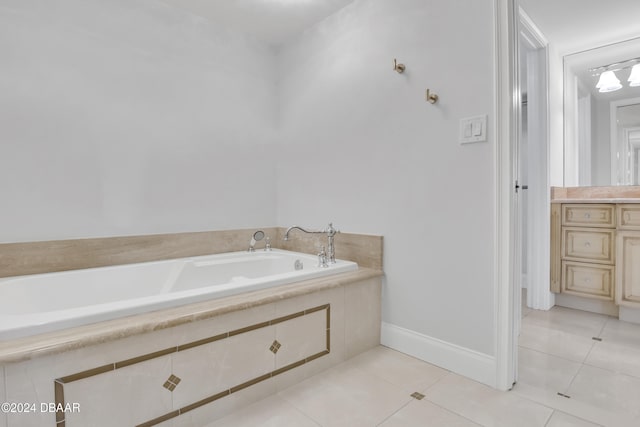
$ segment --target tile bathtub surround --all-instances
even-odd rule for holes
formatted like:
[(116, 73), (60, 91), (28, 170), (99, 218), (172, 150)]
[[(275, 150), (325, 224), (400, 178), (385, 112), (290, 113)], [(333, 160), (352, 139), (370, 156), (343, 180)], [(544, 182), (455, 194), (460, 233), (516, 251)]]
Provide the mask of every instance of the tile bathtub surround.
[[(271, 239), (272, 247), (314, 254), (318, 254), (317, 245), (319, 236), (324, 243), (326, 237), (315, 235), (310, 238), (302, 233), (295, 235), (287, 242), (283, 241), (284, 228), (269, 227), (260, 228), (152, 235), (93, 238), (69, 240), (0, 244), (0, 277), (42, 273), (153, 261), (246, 250), (254, 231), (261, 229)], [(357, 262), (359, 266), (382, 270), (382, 237), (347, 233), (341, 233), (336, 236), (336, 254), (338, 258)], [(256, 245), (257, 250), (261, 250), (265, 245), (264, 240)]]
[(0, 363), (16, 362), (113, 341), (188, 324), (202, 320), (213, 319), (218, 316), (297, 297), (305, 297), (327, 289), (340, 288), (364, 281), (379, 289), (382, 271), (362, 268), (356, 271), (291, 284), (173, 308), (78, 327), (0, 343)]
[[(77, 239), (67, 240), (0, 244), (0, 277), (51, 272), (162, 260), (176, 258), (247, 250), (252, 234), (258, 229), (243, 229), (168, 234)], [(260, 228), (269, 236), (276, 236), (276, 228)]]
[[(120, 394), (108, 392), (93, 393), (99, 404), (107, 407), (125, 404), (117, 398), (135, 385), (131, 381), (149, 385), (149, 375), (158, 374), (158, 378), (152, 381), (153, 391), (145, 407), (157, 417), (185, 407), (191, 410), (157, 425), (164, 426), (185, 426), (204, 425), (344, 361), (345, 355), (345, 328), (351, 327), (345, 318), (344, 312), (358, 307), (351, 307), (352, 301), (345, 298), (345, 285), (332, 285), (307, 293), (290, 295), (286, 298), (277, 297), (269, 303), (257, 305), (202, 320), (108, 342), (3, 365), (7, 372), (8, 401), (55, 401), (53, 380), (68, 377), (75, 379), (74, 374), (118, 363), (122, 368), (64, 384), (70, 402), (83, 396), (90, 404), (93, 395), (87, 391), (108, 383), (120, 390)], [(278, 374), (267, 379), (263, 378), (265, 372), (246, 369), (232, 369), (233, 365), (259, 352), (271, 367), (267, 372), (275, 370)], [(32, 427), (55, 424), (54, 414), (40, 414), (29, 418), (12, 415), (9, 426)], [(250, 342), (234, 344), (238, 354), (222, 353), (219, 346), (224, 340), (209, 340), (226, 332), (229, 336), (226, 340), (238, 339), (253, 333), (260, 342), (255, 349)], [(87, 410), (76, 414), (66, 414), (66, 427), (82, 425), (101, 425), (81, 417), (89, 414), (88, 407), (84, 405)], [(331, 352), (320, 357), (309, 357), (306, 363), (288, 370), (282, 369), (319, 348), (330, 346)], [(190, 406), (203, 400), (203, 393), (214, 396), (223, 387), (234, 392), (198, 406)], [(149, 418), (134, 420), (127, 419), (137, 411), (122, 411), (118, 416), (121, 425), (133, 425), (137, 422), (145, 422)], [(263, 324), (274, 319), (279, 320), (276, 325), (237, 334), (228, 332), (247, 330), (247, 326)], [(312, 310), (304, 316), (291, 319), (302, 308), (319, 307), (331, 303), (331, 312), (322, 309)], [(171, 392), (162, 386), (172, 375), (181, 379)], [(373, 293), (379, 293), (380, 278), (365, 279)], [(289, 321), (305, 320), (304, 328), (289, 327)], [(299, 330), (309, 327), (322, 330), (318, 336)], [(276, 355), (269, 350), (275, 340), (282, 344)], [(148, 353), (156, 353), (160, 356), (137, 364)], [(161, 354), (171, 345), (184, 350)], [(208, 352), (206, 358), (194, 354), (204, 348)], [(151, 369), (136, 369), (150, 362), (154, 364)], [(263, 380), (248, 387), (242, 387), (256, 379)], [(326, 328), (329, 327), (331, 339), (327, 340)], [(216, 363), (224, 369), (217, 374)], [(203, 382), (198, 387), (191, 387), (198, 381)], [(202, 363), (208, 363), (207, 368), (199, 368)], [(109, 383), (101, 382), (109, 376)], [(370, 346), (379, 345), (379, 339)], [(166, 408), (169, 401), (174, 407)], [(212, 372), (206, 379), (205, 372)]]
[[(336, 251), (336, 258), (357, 262), (359, 266), (380, 270), (383, 268), (383, 236), (346, 233), (337, 233), (334, 239)], [(282, 227), (277, 229), (277, 236), (274, 247), (299, 252), (313, 254), (318, 254), (322, 246), (327, 246), (327, 237), (323, 234), (310, 234), (295, 230), (291, 232), (287, 241), (283, 240), (286, 228)]]

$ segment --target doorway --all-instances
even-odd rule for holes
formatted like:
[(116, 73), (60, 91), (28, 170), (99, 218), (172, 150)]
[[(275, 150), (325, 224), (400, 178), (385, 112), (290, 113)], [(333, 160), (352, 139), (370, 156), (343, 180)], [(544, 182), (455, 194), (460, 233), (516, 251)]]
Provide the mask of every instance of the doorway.
[(519, 127), (517, 152), (519, 192), (519, 232), (520, 236), (519, 253), (521, 261), (519, 268), (521, 289), (526, 289), (526, 306), (533, 309), (548, 310), (554, 305), (554, 295), (549, 291), (550, 247), (550, 211), (548, 154), (549, 146), (548, 113), (549, 109), (548, 94), (548, 42), (523, 9), (519, 7), (518, 16), (518, 61)]

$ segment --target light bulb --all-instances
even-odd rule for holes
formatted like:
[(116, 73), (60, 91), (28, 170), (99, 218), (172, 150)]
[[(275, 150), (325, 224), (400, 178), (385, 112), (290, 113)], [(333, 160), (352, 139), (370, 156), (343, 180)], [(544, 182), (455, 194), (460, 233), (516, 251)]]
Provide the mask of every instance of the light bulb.
[(622, 86), (619, 80), (615, 75), (614, 71), (606, 71), (601, 74), (599, 81), (596, 86), (599, 90), (599, 92), (603, 93), (612, 92), (618, 90), (622, 88)]
[(629, 86), (634, 87), (640, 86), (640, 64), (637, 64), (633, 66), (631, 73), (628, 79), (629, 85)]

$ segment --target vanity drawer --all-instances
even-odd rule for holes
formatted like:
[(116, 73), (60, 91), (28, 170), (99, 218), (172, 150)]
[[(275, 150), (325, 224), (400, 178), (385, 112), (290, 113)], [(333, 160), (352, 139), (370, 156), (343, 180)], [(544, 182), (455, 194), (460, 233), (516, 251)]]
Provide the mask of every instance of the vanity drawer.
[(592, 227), (615, 228), (615, 205), (583, 204), (563, 204), (562, 213), (562, 225), (567, 226), (583, 226)]
[(614, 296), (613, 294), (614, 272), (615, 266), (598, 265), (574, 262), (568, 261), (564, 261), (562, 271), (562, 292), (585, 297), (609, 300), (613, 300)]
[(617, 207), (619, 228), (621, 229), (640, 230), (640, 204), (622, 204)]
[(562, 259), (577, 261), (613, 264), (614, 260), (614, 230), (594, 229), (581, 228), (563, 227), (562, 246)]

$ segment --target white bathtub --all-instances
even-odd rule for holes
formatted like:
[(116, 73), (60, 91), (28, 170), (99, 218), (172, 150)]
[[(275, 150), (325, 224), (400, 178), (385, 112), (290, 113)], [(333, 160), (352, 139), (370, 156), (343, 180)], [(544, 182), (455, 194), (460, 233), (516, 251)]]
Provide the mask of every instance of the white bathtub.
[[(269, 252), (258, 250), (252, 253), (238, 252), (171, 260), (23, 276), (0, 279), (0, 341), (4, 341), (145, 312), (212, 299), (323, 276), (357, 270), (357, 263), (340, 260), (326, 268), (319, 268), (316, 256), (274, 249)], [(304, 267), (297, 271), (294, 266), (299, 259)]]

